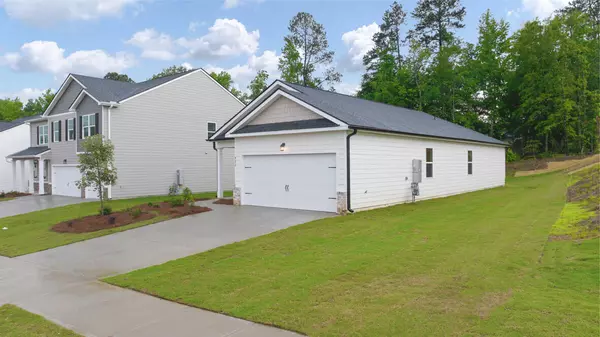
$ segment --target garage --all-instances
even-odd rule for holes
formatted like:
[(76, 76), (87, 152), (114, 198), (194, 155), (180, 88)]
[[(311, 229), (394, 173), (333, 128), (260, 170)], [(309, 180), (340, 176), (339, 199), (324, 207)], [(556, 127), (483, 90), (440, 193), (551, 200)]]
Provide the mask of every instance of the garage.
[(337, 203), (336, 192), (336, 161), (335, 154), (282, 154), (278, 155), (252, 155), (244, 156), (244, 192), (242, 196), (242, 204), (247, 205), (336, 212)]
[(76, 183), (81, 177), (79, 170), (76, 166), (66, 166), (52, 165), (52, 194), (57, 195), (77, 197), (81, 197), (81, 190), (77, 188)]

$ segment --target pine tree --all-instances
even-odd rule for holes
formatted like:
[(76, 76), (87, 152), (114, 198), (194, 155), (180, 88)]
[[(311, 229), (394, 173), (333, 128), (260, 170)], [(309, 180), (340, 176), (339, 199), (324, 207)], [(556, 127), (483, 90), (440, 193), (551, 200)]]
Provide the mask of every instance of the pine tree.
[(444, 46), (452, 42), (454, 38), (453, 34), (453, 30), (464, 27), (463, 20), (466, 14), (466, 8), (460, 4), (460, 0), (420, 0), (411, 15), (418, 21), (415, 27), (410, 33), (410, 37), (417, 40), (423, 45), (433, 49), (433, 44), (435, 44), (439, 53)]

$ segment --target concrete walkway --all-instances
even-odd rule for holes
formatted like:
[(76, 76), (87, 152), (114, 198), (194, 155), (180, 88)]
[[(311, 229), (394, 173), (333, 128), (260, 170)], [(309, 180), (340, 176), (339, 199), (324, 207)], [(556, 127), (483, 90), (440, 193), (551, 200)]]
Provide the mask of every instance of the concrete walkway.
[(209, 204), (213, 211), (168, 221), (70, 245), (11, 259), (0, 257), (0, 304), (13, 303), (25, 309), (43, 316), (77, 332), (89, 336), (126, 336), (130, 337), (171, 336), (242, 336), (246, 337), (293, 336), (297, 334), (211, 312), (189, 307), (102, 283), (96, 279), (164, 262), (302, 223), (332, 215), (325, 213), (253, 207), (237, 207)]
[(38, 195), (19, 197), (15, 199), (0, 202), (0, 218), (37, 211), (40, 210), (57, 207), (73, 204), (92, 201), (93, 200), (74, 197), (47, 195), (38, 196)]

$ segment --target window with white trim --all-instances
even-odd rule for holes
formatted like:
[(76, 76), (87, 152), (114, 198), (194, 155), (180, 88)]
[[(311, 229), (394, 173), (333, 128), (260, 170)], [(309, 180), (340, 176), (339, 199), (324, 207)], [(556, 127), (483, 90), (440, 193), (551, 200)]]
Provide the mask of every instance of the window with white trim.
[(44, 145), (48, 144), (48, 125), (40, 125), (39, 128), (38, 141), (39, 145)]
[(473, 162), (472, 164), (473, 158), (472, 151), (470, 150), (468, 150), (468, 175), (472, 175), (473, 173)]
[(55, 142), (59, 142), (60, 140), (60, 123), (59, 121), (56, 121), (52, 122), (52, 141)]
[(34, 160), (33, 163), (33, 176), (36, 180), (38, 178), (39, 172), (38, 166), (39, 164), (38, 160)]
[(207, 125), (208, 135), (208, 139), (209, 139), (216, 133), (217, 127), (217, 123), (212, 122), (208, 122)]
[(67, 140), (70, 141), (75, 140), (75, 119), (73, 118), (71, 119), (67, 119), (66, 123), (67, 135)]
[(92, 136), (97, 133), (96, 132), (96, 127), (95, 122), (96, 124), (95, 114), (90, 114), (92, 115), (83, 115), (82, 118), (82, 138), (86, 138)]
[(426, 177), (433, 177), (433, 149), (431, 148), (426, 148)]

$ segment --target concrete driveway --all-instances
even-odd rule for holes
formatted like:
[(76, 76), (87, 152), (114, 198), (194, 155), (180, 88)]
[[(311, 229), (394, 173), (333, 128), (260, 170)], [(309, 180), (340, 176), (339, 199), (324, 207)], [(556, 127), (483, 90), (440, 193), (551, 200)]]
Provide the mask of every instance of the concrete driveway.
[(95, 279), (153, 265), (268, 233), (294, 225), (334, 215), (327, 213), (256, 207), (237, 207), (211, 204), (203, 202), (199, 203), (211, 207), (214, 211), (189, 216), (102, 237), (11, 259), (0, 257), (0, 304), (10, 302), (55, 321), (80, 333), (91, 336), (247, 336), (297, 336), (297, 334), (202, 310), (193, 308), (101, 283)]
[(40, 210), (57, 207), (73, 204), (92, 201), (92, 200), (74, 197), (47, 195), (40, 196), (36, 195), (28, 196), (21, 197), (11, 200), (0, 202), (0, 218), (37, 211)]

